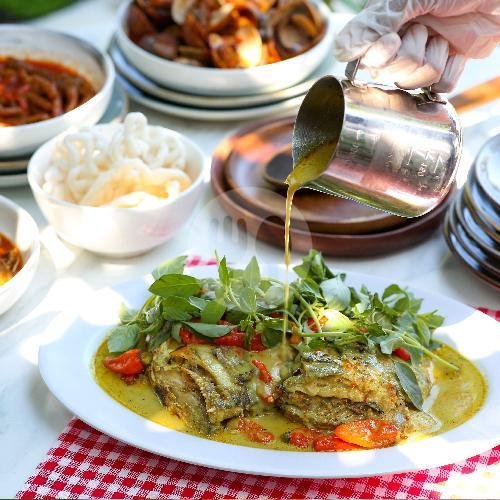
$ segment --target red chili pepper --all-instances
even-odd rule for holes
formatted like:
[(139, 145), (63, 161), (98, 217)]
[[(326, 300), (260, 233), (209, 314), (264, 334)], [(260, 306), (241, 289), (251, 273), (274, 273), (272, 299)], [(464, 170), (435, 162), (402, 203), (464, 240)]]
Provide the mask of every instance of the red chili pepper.
[(245, 347), (245, 333), (238, 330), (233, 330), (225, 335), (221, 337), (214, 339), (214, 343), (218, 345), (229, 346), (233, 346), (243, 348)]
[(332, 434), (327, 434), (329, 435), (324, 435), (314, 440), (313, 446), (315, 451), (321, 452), (322, 451), (348, 451), (353, 450), (360, 449), (360, 447), (350, 443), (348, 443), (337, 437)]
[(105, 358), (104, 363), (105, 367), (116, 373), (127, 376), (136, 375), (143, 372), (145, 368), (140, 356), (140, 349), (132, 349), (116, 357), (109, 357)]
[[(214, 343), (218, 345), (239, 347), (241, 348), (245, 348), (245, 333), (241, 331), (236, 327), (225, 335), (221, 337), (214, 339)], [(231, 323), (225, 320), (220, 320), (217, 324), (224, 325), (231, 325)]]
[(264, 443), (268, 443), (274, 440), (275, 438), (272, 432), (268, 431), (262, 426), (256, 422), (252, 420), (245, 418), (239, 418), (237, 427), (239, 431), (246, 435), (249, 440), (256, 442)]
[(290, 444), (300, 448), (306, 448), (312, 445), (315, 439), (319, 438), (322, 434), (320, 432), (312, 429), (306, 428), (300, 428), (291, 430), (289, 440)]
[(256, 367), (259, 371), (259, 378), (262, 382), (266, 383), (270, 383), (273, 379), (265, 364), (261, 361), (253, 358), (252, 362)]
[[(307, 321), (307, 324), (309, 328), (312, 332), (318, 332), (318, 328), (313, 318), (309, 318)], [(318, 318), (319, 323), (321, 327), (324, 327), (328, 320), (329, 319), (325, 316), (321, 316), (323, 317)]]
[(411, 360), (411, 356), (409, 352), (405, 349), (401, 347), (397, 347), (399, 348), (394, 349), (392, 353), (394, 355), (398, 357), (404, 361), (409, 361)]
[(266, 349), (262, 341), (262, 338), (260, 334), (254, 334), (251, 339), (250, 344), (250, 351), (256, 351), (254, 352), (262, 351)]
[(185, 326), (181, 326), (179, 331), (179, 335), (183, 344), (187, 345), (192, 344), (208, 344), (208, 341), (198, 336), (187, 327)]

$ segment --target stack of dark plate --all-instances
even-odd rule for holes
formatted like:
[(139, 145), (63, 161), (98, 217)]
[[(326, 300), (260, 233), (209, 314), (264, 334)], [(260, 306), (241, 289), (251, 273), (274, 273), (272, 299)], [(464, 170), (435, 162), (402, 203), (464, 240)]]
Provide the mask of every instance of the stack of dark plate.
[(481, 150), (470, 171), (466, 184), (448, 212), (445, 222), (444, 231), (448, 245), (453, 254), (479, 278), (500, 291), (500, 134), (489, 140)]

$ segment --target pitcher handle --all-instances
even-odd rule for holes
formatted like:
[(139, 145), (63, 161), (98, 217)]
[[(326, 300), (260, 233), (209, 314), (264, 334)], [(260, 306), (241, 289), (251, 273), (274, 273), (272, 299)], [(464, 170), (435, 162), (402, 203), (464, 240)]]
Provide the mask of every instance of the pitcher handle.
[(357, 72), (359, 68), (361, 60), (359, 58), (352, 61), (348, 62), (345, 69), (345, 76), (349, 81), (352, 85), (354, 85)]

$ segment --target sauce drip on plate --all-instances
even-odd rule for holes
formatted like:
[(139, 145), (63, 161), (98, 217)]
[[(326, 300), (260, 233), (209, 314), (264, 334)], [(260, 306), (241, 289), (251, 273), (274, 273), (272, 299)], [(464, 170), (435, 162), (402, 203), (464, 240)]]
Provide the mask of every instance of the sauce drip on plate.
[[(290, 225), (292, 210), (293, 199), (297, 190), (311, 181), (319, 177), (327, 165), (335, 149), (336, 143), (329, 142), (319, 146), (297, 162), (285, 181), (288, 186), (287, 191), (285, 213), (285, 239), (284, 239), (286, 275), (284, 294), (284, 303), (286, 308), (288, 303), (290, 294), (289, 279), (290, 254), (291, 250), (290, 241)], [(287, 315), (285, 315), (284, 329), (283, 334), (283, 342), (286, 343)]]

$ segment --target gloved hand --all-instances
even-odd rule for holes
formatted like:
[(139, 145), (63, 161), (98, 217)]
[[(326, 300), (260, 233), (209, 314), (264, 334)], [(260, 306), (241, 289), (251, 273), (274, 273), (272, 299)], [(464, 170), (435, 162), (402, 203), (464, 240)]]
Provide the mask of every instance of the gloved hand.
[(486, 58), (500, 42), (500, 0), (369, 0), (364, 9), (347, 24), (337, 37), (335, 45), (336, 57), (342, 62), (361, 58), (361, 67), (367, 68), (374, 79), (392, 79), (400, 88), (409, 89), (431, 86), (434, 92), (448, 92), (452, 90), (462, 72), (468, 58)]

